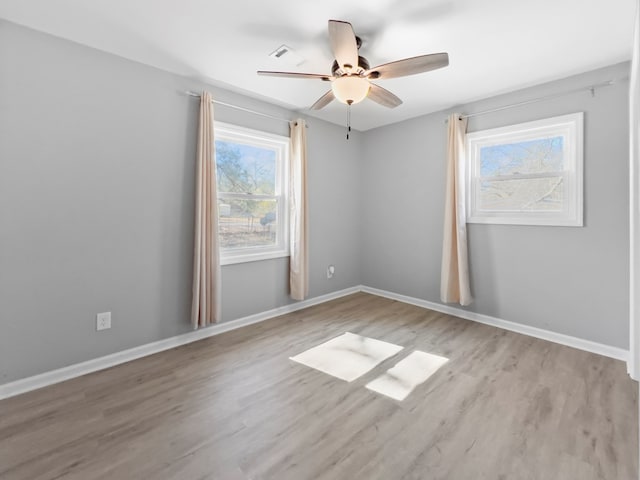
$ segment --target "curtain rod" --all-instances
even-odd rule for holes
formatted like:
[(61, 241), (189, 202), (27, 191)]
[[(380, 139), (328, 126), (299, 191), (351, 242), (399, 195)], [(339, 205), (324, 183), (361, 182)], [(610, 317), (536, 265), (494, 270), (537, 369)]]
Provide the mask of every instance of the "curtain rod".
[[(474, 113), (461, 115), (459, 119), (475, 117), (516, 107), (530, 104), (542, 101), (553, 99), (570, 94), (585, 91), (591, 91), (593, 97), (597, 88), (611, 86), (620, 81), (628, 79), (625, 77), (617, 80), (614, 79), (584, 87), (566, 91), (556, 94), (536, 98), (529, 100), (503, 106), (478, 112)], [(447, 122), (448, 118), (444, 121)]]
[[(228, 107), (242, 111), (265, 117), (276, 120), (289, 123), (291, 120), (256, 111), (243, 107), (223, 102), (215, 100), (212, 100), (212, 103)], [(184, 91), (187, 95), (200, 98), (201, 96), (200, 94), (195, 92), (189, 91)]]

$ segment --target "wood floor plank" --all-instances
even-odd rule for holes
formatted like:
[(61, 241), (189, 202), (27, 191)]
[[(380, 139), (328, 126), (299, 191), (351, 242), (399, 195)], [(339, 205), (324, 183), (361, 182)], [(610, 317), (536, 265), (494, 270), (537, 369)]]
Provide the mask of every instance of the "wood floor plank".
[[(628, 376), (622, 362), (375, 296), (359, 293), (13, 398), (0, 401), (0, 480), (122, 480), (130, 479), (303, 480), (378, 479), (483, 480), (636, 480), (638, 476), (638, 386)], [(352, 383), (339, 380), (288, 359), (347, 331), (406, 347)], [(442, 356), (450, 360), (401, 402), (368, 390), (364, 386), (416, 350)]]

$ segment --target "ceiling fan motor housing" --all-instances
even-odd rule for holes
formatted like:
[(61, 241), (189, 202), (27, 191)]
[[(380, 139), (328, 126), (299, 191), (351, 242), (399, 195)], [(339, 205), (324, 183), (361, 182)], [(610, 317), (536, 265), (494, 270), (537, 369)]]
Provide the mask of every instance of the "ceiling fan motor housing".
[[(362, 69), (362, 71), (366, 71), (369, 70), (370, 66), (369, 62), (366, 58), (362, 56), (358, 56), (358, 65), (359, 69), (358, 70)], [(336, 60), (334, 60), (334, 61), (331, 68), (331, 72), (333, 76), (339, 76), (341, 75), (336, 75), (336, 73), (340, 68), (340, 66)]]

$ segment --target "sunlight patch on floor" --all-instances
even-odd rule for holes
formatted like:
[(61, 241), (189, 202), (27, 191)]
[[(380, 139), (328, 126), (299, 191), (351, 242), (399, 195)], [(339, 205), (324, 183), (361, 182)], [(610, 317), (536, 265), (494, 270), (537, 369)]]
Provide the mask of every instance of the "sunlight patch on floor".
[(390, 369), (384, 374), (367, 384), (366, 388), (399, 401), (404, 400), (416, 387), (424, 382), (442, 366), (448, 362), (447, 358), (420, 351), (414, 351)]
[(350, 382), (367, 373), (383, 361), (401, 351), (404, 347), (347, 332), (342, 335), (310, 349), (300, 354), (289, 358), (296, 362), (326, 373), (340, 379)]

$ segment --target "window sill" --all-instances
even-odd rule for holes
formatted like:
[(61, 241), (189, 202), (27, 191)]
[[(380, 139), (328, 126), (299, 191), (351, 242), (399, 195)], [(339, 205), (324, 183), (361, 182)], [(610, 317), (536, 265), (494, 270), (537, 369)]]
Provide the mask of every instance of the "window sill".
[(288, 251), (273, 251), (271, 252), (265, 252), (249, 254), (227, 255), (221, 255), (220, 259), (220, 263), (222, 266), (235, 264), (252, 262), (273, 259), (287, 257), (291, 256)]
[(477, 216), (470, 216), (466, 219), (466, 223), (471, 224), (486, 224), (509, 225), (534, 226), (553, 226), (576, 227), (583, 227), (582, 213), (570, 216), (564, 215), (547, 215), (537, 212), (537, 214), (531, 214), (518, 217), (510, 215), (501, 216), (497, 214)]

